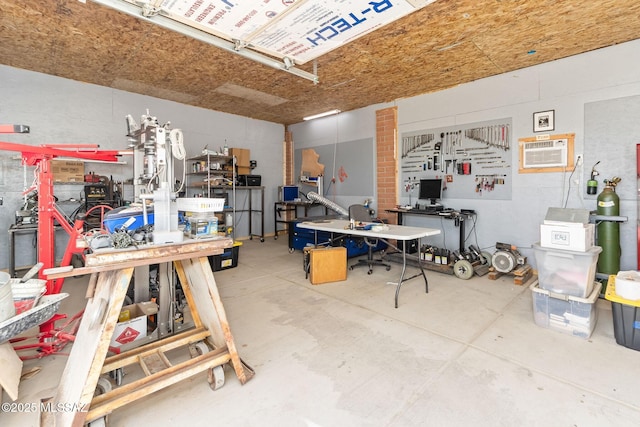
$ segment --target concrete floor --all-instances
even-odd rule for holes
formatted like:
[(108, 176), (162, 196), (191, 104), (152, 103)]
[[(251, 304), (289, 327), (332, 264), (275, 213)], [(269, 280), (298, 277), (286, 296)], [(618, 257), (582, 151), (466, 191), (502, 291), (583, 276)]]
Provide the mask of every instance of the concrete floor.
[[(109, 427), (137, 426), (373, 426), (640, 426), (640, 353), (615, 343), (610, 302), (597, 300), (597, 324), (591, 339), (582, 339), (537, 326), (533, 321), (531, 292), (527, 286), (514, 286), (512, 276), (493, 280), (478, 277), (465, 281), (429, 270), (429, 294), (425, 293), (421, 278), (403, 284), (398, 309), (393, 306), (395, 287), (386, 283), (397, 279), (401, 267), (396, 263), (389, 272), (377, 267), (371, 276), (363, 268), (348, 272), (348, 281), (314, 286), (305, 278), (300, 250), (290, 255), (285, 238), (245, 241), (240, 250), (238, 267), (214, 273), (240, 356), (257, 371), (255, 377), (242, 387), (230, 367), (226, 367), (226, 384), (216, 392), (210, 389), (204, 373), (118, 409), (107, 418)], [(53, 394), (66, 360), (65, 356), (53, 356), (25, 363), (24, 370), (42, 366), (40, 373), (21, 382), (19, 402), (31, 403)], [(74, 314), (82, 305), (86, 279), (67, 280), (64, 291), (72, 293), (60, 310)], [(38, 426), (38, 414), (0, 414), (0, 426)]]

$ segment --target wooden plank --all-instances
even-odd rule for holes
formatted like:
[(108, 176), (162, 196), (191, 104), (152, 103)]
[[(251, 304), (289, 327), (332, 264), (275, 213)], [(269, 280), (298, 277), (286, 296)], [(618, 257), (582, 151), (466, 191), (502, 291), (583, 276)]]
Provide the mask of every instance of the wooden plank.
[(491, 280), (495, 280), (500, 277), (504, 275), (509, 275), (514, 277), (514, 284), (518, 285), (522, 285), (526, 283), (533, 275), (533, 268), (528, 264), (520, 266), (508, 273), (497, 272), (493, 267), (490, 270), (488, 278)]
[(193, 253), (185, 253), (174, 256), (166, 256), (165, 258), (135, 259), (128, 261), (118, 261), (111, 265), (108, 264), (77, 268), (59, 271), (58, 270), (48, 269), (43, 273), (48, 280), (54, 279), (78, 276), (116, 269), (133, 267), (137, 267), (149, 265), (149, 259), (158, 260), (157, 263), (161, 263), (163, 259), (168, 262), (195, 257), (214, 255), (218, 255), (224, 253), (224, 248), (219, 249), (210, 250)]
[[(94, 297), (88, 300), (85, 310), (85, 315), (82, 317), (73, 347), (62, 375), (58, 389), (52, 400), (53, 407), (71, 402), (87, 409), (91, 402), (121, 308), (134, 268), (127, 269), (102, 272), (98, 277)], [(77, 412), (61, 411), (46, 419), (42, 418), (46, 425), (81, 427), (84, 423), (87, 412), (81, 411)]]
[[(187, 304), (190, 309), (190, 313), (193, 320), (194, 324), (197, 328), (202, 327), (202, 321), (199, 314), (197, 310), (193, 309), (196, 305), (191, 290), (189, 286), (183, 288), (183, 292), (187, 301)], [(174, 264), (180, 283), (189, 283), (183, 267), (182, 263), (174, 262)]]
[(162, 371), (143, 378), (129, 384), (126, 384), (107, 393), (95, 397), (85, 420), (89, 422), (102, 417), (112, 412), (117, 408), (141, 398), (213, 367), (222, 365), (230, 361), (230, 356), (226, 349), (220, 349), (220, 351), (213, 351), (175, 365)]
[(204, 257), (202, 258), (177, 261), (182, 264), (187, 280), (183, 285), (189, 286), (193, 294), (196, 308), (201, 317), (203, 324), (211, 333), (212, 344), (214, 348), (227, 347), (230, 355), (233, 368), (240, 382), (244, 384), (252, 378), (253, 372), (249, 369), (245, 370), (237, 351), (226, 315), (208, 259)]
[(0, 365), (3, 369), (0, 369), (0, 398), (3, 387), (10, 398), (15, 401), (18, 397), (18, 392), (23, 363), (9, 342), (6, 342), (0, 345)]
[(525, 264), (525, 265), (520, 266), (513, 271), (513, 274), (517, 276), (523, 276), (531, 273), (532, 268), (529, 264)]
[(205, 328), (200, 327), (150, 343), (140, 347), (135, 348), (123, 353), (107, 358), (104, 363), (102, 369), (103, 374), (119, 368), (137, 363), (140, 358), (157, 351), (158, 349), (162, 349), (164, 352), (206, 339), (211, 334)]
[(157, 350), (156, 352), (140, 357), (140, 363), (146, 376), (152, 375), (171, 367), (171, 364), (164, 354), (161, 350)]
[(130, 262), (140, 260), (144, 260), (148, 266), (149, 259), (153, 259), (156, 263), (169, 262), (176, 259), (176, 256), (185, 255), (189, 258), (196, 258), (211, 255), (227, 248), (232, 247), (233, 243), (232, 239), (228, 238), (215, 239), (217, 240), (196, 239), (178, 244), (162, 245), (151, 245), (129, 248), (121, 250), (111, 249), (102, 250), (86, 256), (85, 265), (88, 267), (109, 265), (110, 266), (116, 267), (123, 262)]

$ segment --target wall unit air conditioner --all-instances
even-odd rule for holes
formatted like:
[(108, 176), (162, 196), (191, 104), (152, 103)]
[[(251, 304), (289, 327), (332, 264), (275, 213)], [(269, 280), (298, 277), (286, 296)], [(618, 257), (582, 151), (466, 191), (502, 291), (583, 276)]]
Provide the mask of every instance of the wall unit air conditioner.
[(523, 143), (523, 168), (529, 168), (560, 167), (566, 167), (568, 164), (568, 139), (558, 139), (554, 140), (547, 140)]

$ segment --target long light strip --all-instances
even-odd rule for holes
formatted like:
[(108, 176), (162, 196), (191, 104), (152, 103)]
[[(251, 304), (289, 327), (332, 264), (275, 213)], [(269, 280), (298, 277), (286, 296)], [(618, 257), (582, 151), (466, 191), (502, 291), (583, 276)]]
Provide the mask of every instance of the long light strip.
[(311, 120), (336, 114), (340, 113), (342, 111), (338, 109), (333, 109), (335, 110), (332, 110), (317, 114), (305, 117), (303, 117), (303, 120), (308, 121), (306, 120)]
[(270, 67), (293, 74), (297, 76), (310, 80), (317, 84), (319, 80), (317, 75), (305, 71), (291, 66), (283, 61), (281, 62), (272, 58), (250, 50), (245, 48), (237, 49), (235, 44), (233, 43), (197, 29), (181, 23), (160, 14), (151, 17), (147, 17), (142, 14), (142, 8), (126, 1), (116, 0), (91, 0), (94, 2), (117, 10), (121, 12), (129, 14), (137, 18), (157, 25), (212, 45), (226, 51), (246, 58)]

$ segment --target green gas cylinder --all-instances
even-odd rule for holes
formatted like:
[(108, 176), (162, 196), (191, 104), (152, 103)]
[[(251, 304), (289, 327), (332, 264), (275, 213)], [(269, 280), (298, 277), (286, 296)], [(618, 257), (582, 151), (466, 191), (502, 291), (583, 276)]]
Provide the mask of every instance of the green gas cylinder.
[[(597, 272), (610, 275), (619, 273), (620, 267), (620, 259), (621, 255), (619, 222), (603, 220), (597, 224), (597, 243), (602, 249), (597, 262)], [(611, 180), (605, 180), (605, 187), (601, 193), (597, 196), (597, 214), (607, 216), (619, 216), (620, 212), (619, 198), (615, 191), (615, 186), (621, 179), (616, 177)]]

